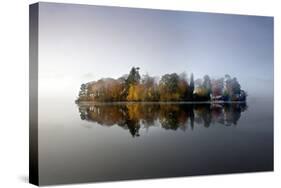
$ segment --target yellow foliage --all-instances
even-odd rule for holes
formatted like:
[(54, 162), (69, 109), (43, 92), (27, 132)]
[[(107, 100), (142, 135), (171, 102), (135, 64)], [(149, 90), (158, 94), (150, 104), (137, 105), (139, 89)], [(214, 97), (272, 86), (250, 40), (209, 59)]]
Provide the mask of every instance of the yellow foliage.
[(197, 87), (194, 92), (196, 94), (201, 97), (209, 95), (208, 94), (208, 90), (204, 87)]
[(141, 101), (143, 98), (143, 93), (144, 89), (142, 85), (138, 84), (139, 85), (133, 85), (135, 84), (131, 85), (130, 85), (128, 94), (127, 99), (129, 101)]

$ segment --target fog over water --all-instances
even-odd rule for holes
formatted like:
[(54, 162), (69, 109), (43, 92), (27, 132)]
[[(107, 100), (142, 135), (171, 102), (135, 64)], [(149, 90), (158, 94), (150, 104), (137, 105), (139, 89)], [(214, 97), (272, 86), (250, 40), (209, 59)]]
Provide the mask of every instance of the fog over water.
[(177, 73), (186, 72), (188, 76), (193, 72), (196, 79), (208, 74), (214, 78), (222, 77), (226, 74), (237, 77), (243, 89), (251, 95), (271, 97), (273, 92), (273, 17), (268, 17), (202, 13), (178, 11), (171, 11), (90, 6), (62, 4), (40, 3), (39, 48), (40, 95), (46, 97), (53, 96), (76, 97), (79, 88), (82, 83), (106, 77), (117, 78), (129, 72), (132, 66), (139, 66), (141, 75), (147, 73), (153, 76), (160, 76), (167, 73)]

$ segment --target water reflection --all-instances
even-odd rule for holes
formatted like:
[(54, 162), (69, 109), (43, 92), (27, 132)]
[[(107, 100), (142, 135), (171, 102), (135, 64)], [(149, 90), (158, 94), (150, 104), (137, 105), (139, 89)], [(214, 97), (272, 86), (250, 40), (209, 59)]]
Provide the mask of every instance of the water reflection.
[(139, 131), (141, 127), (148, 128), (151, 126), (159, 126), (164, 129), (169, 130), (179, 130), (177, 129), (185, 130), (190, 126), (193, 131), (195, 125), (202, 125), (207, 128), (214, 124), (221, 124), (227, 126), (237, 125), (241, 115), (241, 113), (247, 109), (246, 103), (235, 103), (213, 104), (194, 104), (150, 103), (132, 103), (110, 104), (106, 103), (96, 104), (86, 103), (78, 105), (81, 119), (97, 123), (102, 126), (115, 126), (117, 125), (129, 131), (133, 137), (140, 136)]

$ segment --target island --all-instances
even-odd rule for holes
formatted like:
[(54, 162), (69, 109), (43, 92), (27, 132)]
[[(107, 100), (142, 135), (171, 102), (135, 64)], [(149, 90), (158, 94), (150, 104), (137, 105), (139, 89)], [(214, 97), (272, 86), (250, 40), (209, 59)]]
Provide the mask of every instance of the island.
[(96, 81), (92, 81), (81, 85), (78, 97), (75, 101), (76, 103), (85, 102), (219, 102), (223, 103), (228, 102), (245, 102), (247, 97), (247, 93), (241, 89), (241, 86), (236, 77), (232, 77), (227, 74), (221, 78), (210, 78), (210, 76), (206, 75), (202, 78), (194, 79), (193, 72), (188, 79), (186, 73), (177, 74), (177, 73), (166, 74), (160, 77), (153, 77), (148, 74), (141, 76), (139, 72), (140, 68), (138, 67), (132, 67), (129, 73), (124, 75), (117, 79), (111, 78), (102, 78)]

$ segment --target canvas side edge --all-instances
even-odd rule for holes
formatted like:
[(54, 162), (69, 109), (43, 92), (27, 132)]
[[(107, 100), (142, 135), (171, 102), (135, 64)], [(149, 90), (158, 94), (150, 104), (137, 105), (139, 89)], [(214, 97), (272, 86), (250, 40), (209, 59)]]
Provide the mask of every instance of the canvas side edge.
[(29, 5), (29, 182), (35, 185), (39, 185), (39, 177), (38, 154), (38, 31), (39, 9), (39, 3)]

